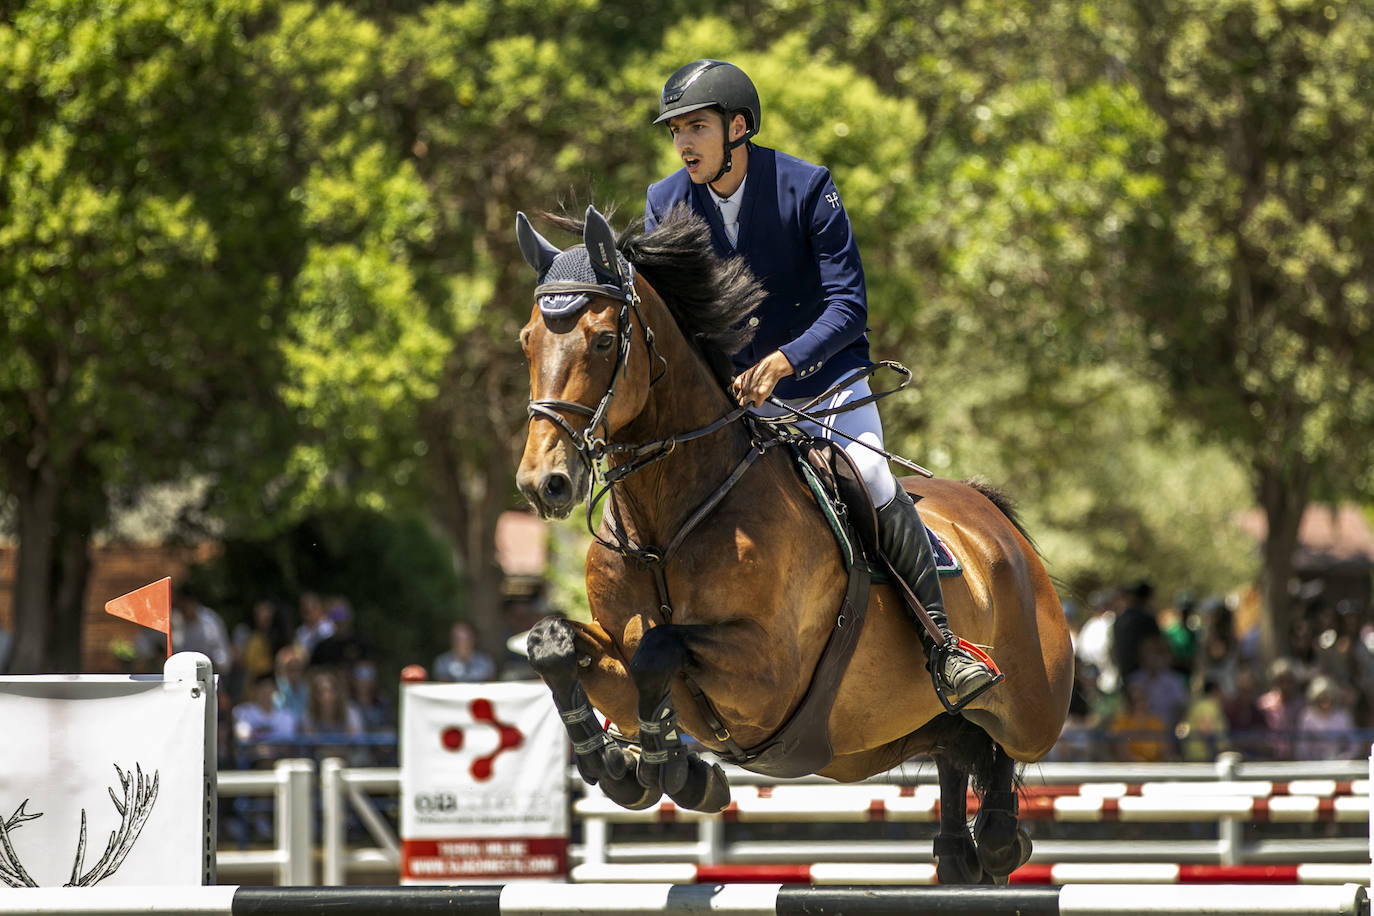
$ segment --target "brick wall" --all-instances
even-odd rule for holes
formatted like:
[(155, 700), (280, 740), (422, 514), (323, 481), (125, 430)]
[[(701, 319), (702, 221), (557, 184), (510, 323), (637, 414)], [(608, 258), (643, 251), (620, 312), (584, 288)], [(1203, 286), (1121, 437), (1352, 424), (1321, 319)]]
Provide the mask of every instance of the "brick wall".
[[(132, 640), (144, 629), (132, 623), (107, 615), (104, 611), (104, 602), (169, 575), (174, 583), (180, 580), (189, 566), (213, 556), (218, 547), (209, 543), (192, 548), (131, 545), (107, 546), (96, 550), (86, 600), (82, 671), (86, 673), (111, 673), (118, 670), (117, 662), (110, 653), (110, 643), (117, 639)], [(12, 611), (14, 548), (0, 546), (0, 625), (13, 632)]]

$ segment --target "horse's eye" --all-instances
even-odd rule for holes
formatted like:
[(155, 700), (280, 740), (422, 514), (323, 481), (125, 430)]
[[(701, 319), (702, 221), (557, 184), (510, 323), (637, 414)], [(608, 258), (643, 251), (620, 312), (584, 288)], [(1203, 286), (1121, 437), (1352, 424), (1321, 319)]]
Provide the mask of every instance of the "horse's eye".
[(596, 353), (606, 353), (615, 345), (615, 335), (610, 331), (603, 331), (595, 336), (593, 343), (593, 348)]

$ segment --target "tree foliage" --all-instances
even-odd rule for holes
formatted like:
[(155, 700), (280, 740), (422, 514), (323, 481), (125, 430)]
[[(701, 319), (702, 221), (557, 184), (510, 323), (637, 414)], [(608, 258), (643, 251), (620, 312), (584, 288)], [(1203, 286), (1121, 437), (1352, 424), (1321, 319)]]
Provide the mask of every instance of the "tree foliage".
[(16, 640), (13, 664), (18, 671), (74, 667), (90, 537), (107, 518), (111, 500), (159, 480), (232, 468), (270, 456), (273, 393), (281, 369), (275, 341), (285, 316), (286, 288), (300, 261), (300, 235), (271, 140), (255, 132), (259, 89), (247, 64), (245, 28), (255, 4), (228, 2), (211, 7), (147, 0), (105, 4), (39, 1), (19, 5), (0, 25), (0, 313), (0, 486), (14, 495), (19, 546), (15, 588)]
[(651, 125), (662, 80), (687, 59), (735, 59), (756, 79), (764, 104), (762, 142), (828, 165), (847, 204), (867, 267), (875, 352), (913, 365), (916, 391), (883, 407), (891, 442), (946, 475), (986, 477), (1018, 498), (1062, 579), (1079, 589), (1148, 571), (1173, 588), (1220, 589), (1249, 574), (1253, 558), (1224, 532), (1234, 511), (1255, 500), (1269, 509), (1271, 538), (1263, 560), (1272, 606), (1280, 602), (1298, 516), (1309, 498), (1374, 497), (1366, 444), (1374, 427), (1370, 278), (1374, 12), (1345, 0), (1010, 0), (632, 4), (626, 0), (217, 1), (189, 5), (160, 0), (0, 2), (0, 497), (9, 497), (19, 546), (20, 665), (69, 667), (75, 641), (49, 618), (80, 599), (90, 538), (116, 509), (157, 483), (193, 480), (206, 499), (196, 518), (235, 538), (272, 538), (320, 512), (423, 512), (449, 538), (468, 586), (467, 610), (494, 637), (499, 587), (492, 532), (513, 494), (527, 388), (515, 333), (528, 316), (531, 279), (512, 237), (514, 211), (618, 205), (621, 226), (641, 213), (644, 186), (678, 165), (663, 132)]

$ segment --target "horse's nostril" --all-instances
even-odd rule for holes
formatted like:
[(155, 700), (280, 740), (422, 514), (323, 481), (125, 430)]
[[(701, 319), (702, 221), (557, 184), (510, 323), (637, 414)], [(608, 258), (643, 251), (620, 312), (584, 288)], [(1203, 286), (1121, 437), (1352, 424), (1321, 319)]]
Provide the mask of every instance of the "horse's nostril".
[(542, 487), (542, 494), (545, 501), (553, 505), (559, 505), (571, 498), (571, 481), (567, 475), (560, 473), (555, 473), (548, 476), (545, 480)]

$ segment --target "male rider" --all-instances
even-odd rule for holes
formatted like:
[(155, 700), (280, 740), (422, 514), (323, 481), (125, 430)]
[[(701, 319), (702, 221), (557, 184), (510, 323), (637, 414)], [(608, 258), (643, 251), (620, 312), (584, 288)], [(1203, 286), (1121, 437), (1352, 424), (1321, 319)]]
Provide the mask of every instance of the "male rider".
[[(750, 322), (755, 328), (754, 341), (735, 357), (734, 397), (763, 414), (781, 413), (766, 401), (771, 394), (799, 409), (856, 370), (869, 365), (866, 290), (860, 257), (842, 201), (827, 169), (750, 142), (759, 131), (761, 110), (758, 94), (749, 77), (734, 64), (700, 59), (677, 70), (664, 85), (656, 124), (666, 124), (685, 167), (647, 189), (646, 228), (653, 229), (674, 207), (685, 204), (708, 223), (719, 256), (742, 256), (767, 289), (767, 299)], [(931, 543), (911, 498), (900, 488), (881, 455), (849, 439), (833, 435), (832, 428), (880, 449), (884, 442), (877, 406), (870, 403), (823, 418), (824, 426), (807, 422), (798, 424), (807, 434), (839, 441), (860, 470), (878, 512), (880, 545), (950, 644), (950, 635)], [(998, 681), (989, 666), (960, 649), (947, 652), (936, 681), (953, 707), (962, 706)], [(862, 377), (810, 409), (818, 412), (869, 397), (870, 387)], [(935, 643), (925, 627), (917, 626), (929, 657)]]

